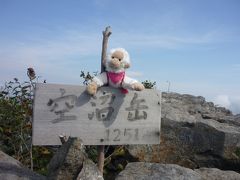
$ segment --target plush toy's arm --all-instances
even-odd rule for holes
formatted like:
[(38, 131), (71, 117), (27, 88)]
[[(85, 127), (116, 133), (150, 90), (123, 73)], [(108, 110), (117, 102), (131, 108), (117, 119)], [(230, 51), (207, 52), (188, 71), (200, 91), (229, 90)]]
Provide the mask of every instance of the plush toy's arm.
[(89, 83), (87, 87), (87, 92), (91, 95), (95, 95), (97, 91), (97, 88), (103, 86), (105, 84), (107, 84), (107, 77), (106, 72), (104, 72), (100, 74), (99, 75), (94, 77), (92, 81), (92, 82)]
[(131, 89), (135, 90), (140, 91), (144, 89), (145, 89), (142, 83), (141, 83), (136, 80), (129, 77), (125, 76), (124, 80), (122, 84), (123, 88)]
[(100, 87), (106, 84), (107, 84), (107, 77), (106, 72), (104, 72), (94, 77), (92, 81), (96, 83), (98, 87)]
[(132, 85), (135, 83), (138, 83), (138, 81), (127, 76), (125, 76), (124, 81), (122, 83), (122, 87), (125, 88), (129, 89), (133, 89)]

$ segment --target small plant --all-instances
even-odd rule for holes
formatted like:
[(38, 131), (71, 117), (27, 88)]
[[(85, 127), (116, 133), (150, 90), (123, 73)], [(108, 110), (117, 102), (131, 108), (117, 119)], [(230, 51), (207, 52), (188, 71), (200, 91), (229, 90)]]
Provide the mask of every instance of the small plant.
[(84, 71), (81, 71), (80, 77), (83, 78), (84, 81), (83, 82), (84, 85), (88, 85), (88, 84), (93, 78), (95, 76), (99, 73), (97, 72), (93, 72), (93, 75), (88, 72), (85, 73)]
[(155, 88), (156, 82), (151, 82), (150, 80), (146, 80), (142, 82), (142, 83), (146, 89), (151, 89)]

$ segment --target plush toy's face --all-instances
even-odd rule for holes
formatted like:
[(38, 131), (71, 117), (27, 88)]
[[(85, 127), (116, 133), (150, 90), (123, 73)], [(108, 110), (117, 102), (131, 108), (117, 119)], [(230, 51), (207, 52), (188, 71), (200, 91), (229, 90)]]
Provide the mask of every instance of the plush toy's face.
[(107, 71), (116, 72), (121, 72), (125, 70), (127, 68), (129, 68), (130, 64), (130, 62), (128, 52), (121, 48), (117, 48), (119, 49), (115, 49), (111, 50), (111, 51), (107, 58), (106, 65)]

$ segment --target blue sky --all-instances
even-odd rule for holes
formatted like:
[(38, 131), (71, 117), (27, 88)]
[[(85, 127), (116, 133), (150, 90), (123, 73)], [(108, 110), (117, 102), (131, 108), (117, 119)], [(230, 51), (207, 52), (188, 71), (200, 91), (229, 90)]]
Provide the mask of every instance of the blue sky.
[(235, 113), (240, 113), (240, 9), (240, 0), (234, 0), (120, 0), (37, 0), (0, 0), (0, 86), (16, 77), (22, 80), (26, 79), (26, 71), (27, 67), (33, 67), (40, 77), (40, 81), (46, 79), (48, 83), (81, 84), (80, 74), (81, 70), (93, 72), (99, 71), (102, 39), (102, 31), (106, 26), (111, 25), (113, 33), (109, 41), (109, 48), (122, 47), (128, 50), (132, 61), (132, 66), (128, 71), (129, 75), (141, 81), (148, 79), (157, 82), (157, 88), (166, 92), (168, 85), (167, 81), (171, 82), (170, 91), (204, 96), (208, 100), (231, 109)]

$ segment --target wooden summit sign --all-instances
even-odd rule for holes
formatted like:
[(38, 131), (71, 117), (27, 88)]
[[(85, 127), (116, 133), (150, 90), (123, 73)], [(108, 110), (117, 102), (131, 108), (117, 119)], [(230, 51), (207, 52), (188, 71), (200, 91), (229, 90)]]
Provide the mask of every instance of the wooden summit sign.
[(52, 84), (37, 84), (35, 93), (34, 108), (33, 137), (33, 145), (61, 145), (59, 135), (64, 135), (74, 137), (80, 137), (85, 145), (109, 145), (132, 144), (160, 144), (161, 106), (161, 94), (159, 91), (146, 89), (146, 90), (140, 92), (136, 91), (130, 91), (126, 95), (121, 93), (119, 89), (108, 87), (104, 87), (100, 88), (94, 97), (87, 94), (84, 86), (62, 85)]

